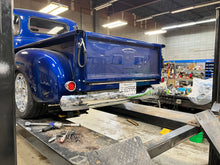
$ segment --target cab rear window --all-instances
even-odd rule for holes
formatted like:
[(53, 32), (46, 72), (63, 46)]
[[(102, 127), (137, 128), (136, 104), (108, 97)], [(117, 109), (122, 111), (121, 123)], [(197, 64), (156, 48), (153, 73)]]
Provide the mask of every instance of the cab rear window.
[(46, 34), (51, 35), (55, 35), (64, 33), (68, 31), (68, 27), (67, 24), (52, 20), (39, 18), (35, 17), (31, 17), (29, 21), (29, 29), (31, 32), (38, 33)]

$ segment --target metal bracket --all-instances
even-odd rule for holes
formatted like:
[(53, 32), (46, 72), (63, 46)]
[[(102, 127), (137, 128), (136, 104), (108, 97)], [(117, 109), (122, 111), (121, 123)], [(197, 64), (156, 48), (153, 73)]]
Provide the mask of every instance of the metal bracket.
[(219, 115), (220, 115), (220, 103), (217, 103), (215, 101), (211, 108), (211, 110), (214, 114)]

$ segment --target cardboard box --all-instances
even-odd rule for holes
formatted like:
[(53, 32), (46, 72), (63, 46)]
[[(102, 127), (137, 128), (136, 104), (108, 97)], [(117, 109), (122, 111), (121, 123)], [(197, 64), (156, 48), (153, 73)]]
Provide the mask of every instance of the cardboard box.
[(167, 82), (167, 86), (170, 86), (172, 84), (174, 88), (176, 84), (176, 79), (168, 79)]

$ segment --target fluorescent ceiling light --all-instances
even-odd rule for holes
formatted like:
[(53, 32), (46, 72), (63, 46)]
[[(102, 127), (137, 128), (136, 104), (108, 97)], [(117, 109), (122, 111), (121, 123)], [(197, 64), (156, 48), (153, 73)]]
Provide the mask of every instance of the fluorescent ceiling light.
[(198, 24), (208, 23), (211, 22), (215, 22), (217, 20), (214, 18), (212, 19), (211, 19), (200, 21), (195, 22)]
[(49, 14), (56, 15), (57, 15), (64, 12), (68, 10), (68, 7), (66, 6), (60, 6), (60, 7), (56, 9), (49, 13)]
[(96, 11), (97, 9), (97, 11), (110, 6), (115, 2), (119, 1), (117, 0), (112, 0), (108, 2), (94, 8)]
[(190, 22), (192, 23), (188, 23), (176, 25), (165, 27), (161, 28), (165, 30), (178, 28), (190, 26), (192, 26), (196, 24), (195, 22)]
[(199, 8), (212, 5), (219, 4), (220, 2), (220, 1), (215, 1), (217, 2), (212, 2), (199, 5), (195, 6), (195, 8)]
[(169, 12), (171, 11), (166, 11), (168, 12), (159, 13), (151, 16), (154, 17), (160, 16), (163, 15), (171, 13)]
[(93, 9), (97, 10), (97, 11), (110, 6), (113, 5), (111, 3), (108, 3), (101, 5)]
[(51, 3), (42, 9), (38, 11), (45, 13), (48, 13), (53, 15), (57, 15), (63, 12), (68, 10), (68, 6), (67, 6), (57, 3), (51, 2), (53, 3)]
[(202, 4), (193, 6), (181, 9), (177, 10), (171, 12), (172, 14), (186, 11), (190, 10), (204, 7), (213, 5), (218, 4), (220, 3), (220, 1), (217, 1), (215, 2), (206, 3)]
[(59, 7), (60, 6), (56, 3), (51, 3), (49, 4), (45, 7), (40, 10), (40, 12), (47, 13), (51, 12), (53, 10)]
[(148, 17), (141, 19), (136, 20), (136, 22), (141, 22), (141, 21), (153, 19), (153, 16), (149, 16), (151, 17)]
[(111, 28), (109, 29), (121, 26), (127, 25), (127, 22), (121, 21), (114, 21), (116, 22), (112, 22), (107, 24), (101, 25), (106, 28)]
[(161, 29), (165, 30), (179, 28), (190, 26), (193, 26), (194, 25), (206, 23), (214, 22), (217, 20), (214, 18), (212, 19), (211, 19), (200, 21), (187, 23), (176, 25), (164, 27)]
[(177, 10), (171, 12), (172, 14), (186, 11), (194, 9), (193, 5), (192, 7), (189, 7)]
[(50, 34), (56, 34), (60, 31), (64, 29), (64, 27), (57, 26), (53, 28), (48, 32), (46, 33)]
[(165, 30), (157, 30), (153, 31), (145, 32), (145, 35), (149, 35), (162, 34), (168, 32)]

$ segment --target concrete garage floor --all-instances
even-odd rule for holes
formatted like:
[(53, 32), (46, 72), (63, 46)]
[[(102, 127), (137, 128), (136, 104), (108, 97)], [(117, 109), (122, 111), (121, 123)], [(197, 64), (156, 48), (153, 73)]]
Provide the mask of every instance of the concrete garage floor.
[(16, 135), (17, 141), (17, 164), (20, 165), (53, 165), (48, 161), (49, 160), (45, 157), (31, 146), (21, 135), (17, 133), (17, 137)]
[[(79, 117), (68, 119), (71, 121), (82, 124), (82, 126), (86, 127), (111, 138), (117, 140), (122, 141), (130, 138), (136, 136), (140, 136), (143, 142), (146, 142), (154, 138), (156, 138), (163, 135), (160, 134), (161, 128), (156, 126), (150, 125), (142, 122), (136, 121), (140, 126), (137, 127), (128, 122), (126, 118), (120, 117), (116, 115), (104, 112), (91, 109), (88, 114), (84, 114)], [(153, 165), (204, 165), (208, 164), (208, 153), (209, 145), (206, 139), (204, 139), (203, 143), (194, 143), (188, 140), (181, 144), (158, 156), (153, 159)], [(18, 165), (48, 165), (52, 164), (47, 160), (47, 158), (43, 156), (30, 145), (21, 135), (17, 134), (17, 149)]]

